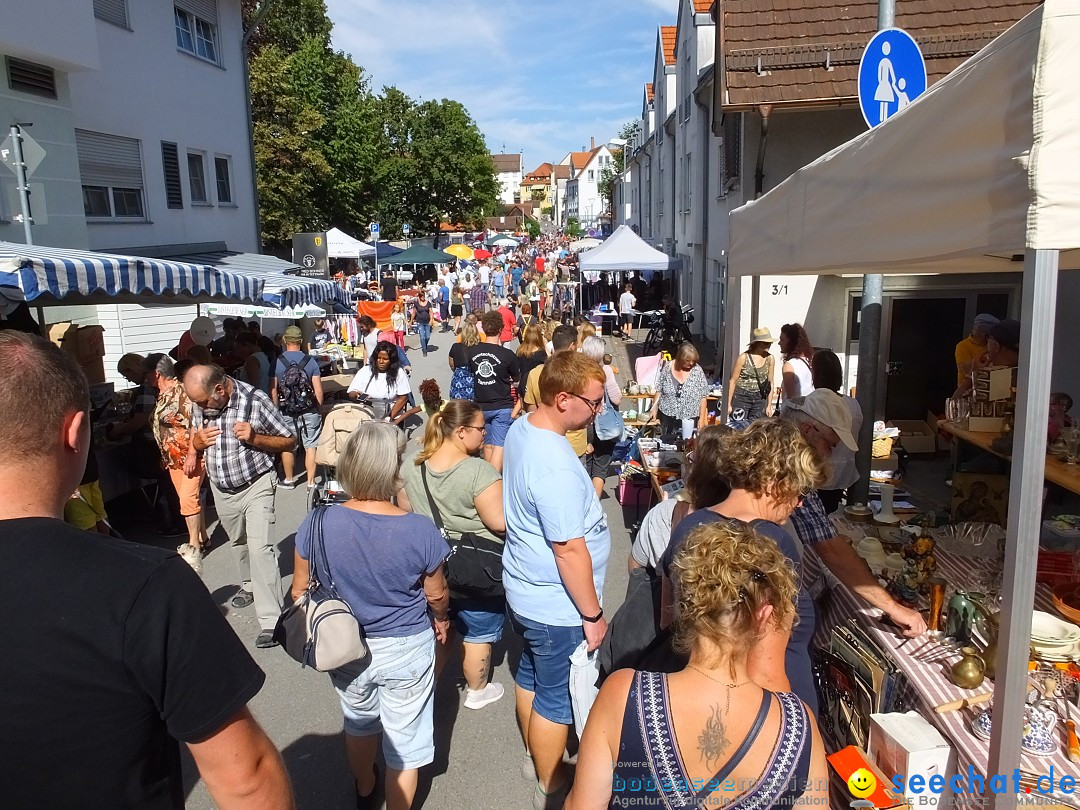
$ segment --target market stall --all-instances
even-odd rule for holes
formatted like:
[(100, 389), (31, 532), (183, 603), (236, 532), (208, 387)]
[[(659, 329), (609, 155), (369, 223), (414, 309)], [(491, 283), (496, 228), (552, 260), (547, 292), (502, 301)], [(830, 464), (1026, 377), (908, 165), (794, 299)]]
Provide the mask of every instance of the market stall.
[(337, 228), (331, 228), (326, 232), (327, 254), (331, 258), (339, 258), (356, 259), (374, 256), (375, 248), (362, 241), (358, 240)]
[[(579, 270), (583, 286), (581, 294), (583, 309), (590, 309), (596, 301), (617, 301), (624, 280), (628, 272), (635, 272), (648, 284), (656, 273), (665, 273), (681, 268), (681, 260), (670, 256), (650, 246), (626, 225), (622, 225), (597, 247), (579, 254)], [(594, 289), (605, 294), (589, 294)]]
[[(1021, 760), (1020, 736), (1028, 687), (1028, 665), (1046, 448), (1046, 410), (1053, 357), (1058, 268), (1080, 265), (1080, 84), (1075, 79), (1075, 54), (1080, 51), (1080, 1), (1049, 0), (884, 124), (835, 149), (799, 171), (764, 196), (731, 212), (728, 272), (733, 276), (794, 273), (903, 273), (1016, 272), (1023, 259), (1022, 341), (1017, 385), (1016, 422), (1009, 501), (1001, 634), (997, 652), (993, 735), (989, 748), (988, 773), (1011, 773)], [(1009, 805), (1011, 797), (990, 795), (991, 806)]]

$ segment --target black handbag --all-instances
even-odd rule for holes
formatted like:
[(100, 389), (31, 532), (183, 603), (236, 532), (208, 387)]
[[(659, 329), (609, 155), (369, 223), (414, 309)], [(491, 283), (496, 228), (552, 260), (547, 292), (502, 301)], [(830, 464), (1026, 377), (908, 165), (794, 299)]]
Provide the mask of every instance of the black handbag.
[(450, 547), (445, 563), (447, 581), (452, 592), (465, 597), (480, 598), (502, 598), (505, 594), (502, 582), (503, 567), (502, 560), (503, 544), (470, 532), (461, 533), (456, 541), (452, 540), (444, 524), (439, 511), (431, 495), (426, 474), (426, 464), (421, 464), (422, 482), (433, 518)]

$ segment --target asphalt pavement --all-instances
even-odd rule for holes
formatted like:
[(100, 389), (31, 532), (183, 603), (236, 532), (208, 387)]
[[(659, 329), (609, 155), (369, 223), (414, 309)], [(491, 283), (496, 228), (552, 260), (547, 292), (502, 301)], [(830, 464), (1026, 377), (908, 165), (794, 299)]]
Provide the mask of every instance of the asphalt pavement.
[[(327, 674), (302, 669), (280, 649), (255, 649), (254, 641), (259, 629), (253, 608), (235, 609), (228, 604), (239, 585), (239, 574), (225, 535), (213, 522), (213, 546), (204, 559), (202, 578), (225, 616), (267, 675), (265, 685), (249, 707), (282, 753), (301, 810), (328, 810), (354, 807), (352, 780), (347, 767), (342, 740), (342, 713)], [(524, 748), (515, 722), (512, 667), (516, 666), (519, 645), (508, 625), (494, 655), (494, 680), (506, 687), (504, 698), (477, 711), (463, 708), (464, 686), (459, 663), (450, 663), (437, 686), (435, 701), (436, 762), (420, 770), (420, 789), (414, 805), (446, 810), (530, 808), (535, 783), (520, 776)], [(626, 519), (614, 495), (617, 478), (610, 479), (602, 502), (610, 525), (612, 545), (603, 600), (609, 617), (622, 602), (627, 582), (626, 561), (630, 546), (629, 524), (634, 518), (632, 511)], [(294, 533), (307, 512), (307, 494), (303, 483), (295, 490), (278, 489), (275, 528), (281, 552), (281, 567), (287, 592), (292, 572)], [(421, 380), (435, 378), (446, 397), (451, 373), (446, 357), (454, 335), (435, 331), (431, 340), (433, 349), (426, 358), (420, 354), (416, 335), (407, 337), (407, 350), (413, 366), (411, 380), (415, 392)], [(185, 752), (184, 773), (188, 807), (199, 810), (216, 806)], [(622, 341), (605, 337), (624, 384), (629, 363)], [(129, 538), (165, 545), (148, 527), (127, 532)]]

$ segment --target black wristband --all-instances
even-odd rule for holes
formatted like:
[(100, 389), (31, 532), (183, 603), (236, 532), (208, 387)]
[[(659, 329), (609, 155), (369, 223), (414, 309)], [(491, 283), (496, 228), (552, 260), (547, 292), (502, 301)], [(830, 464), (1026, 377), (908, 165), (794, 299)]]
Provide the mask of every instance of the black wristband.
[(602, 607), (599, 612), (594, 616), (590, 617), (582, 616), (582, 620), (585, 622), (592, 623), (598, 622), (604, 615)]

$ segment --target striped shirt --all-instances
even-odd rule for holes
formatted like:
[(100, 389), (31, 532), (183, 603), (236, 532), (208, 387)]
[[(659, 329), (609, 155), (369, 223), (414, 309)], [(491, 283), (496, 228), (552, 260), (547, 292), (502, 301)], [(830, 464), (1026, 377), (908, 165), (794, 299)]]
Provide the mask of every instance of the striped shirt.
[(273, 455), (238, 440), (234, 433), (234, 427), (239, 422), (248, 422), (256, 434), (291, 437), (295, 434), (267, 395), (244, 382), (229, 378), (234, 388), (229, 400), (217, 418), (207, 417), (197, 404), (192, 403), (194, 428), (217, 427), (222, 431), (213, 444), (205, 449), (205, 462), (208, 476), (215, 487), (225, 492), (236, 492), (248, 486), (274, 467)]

